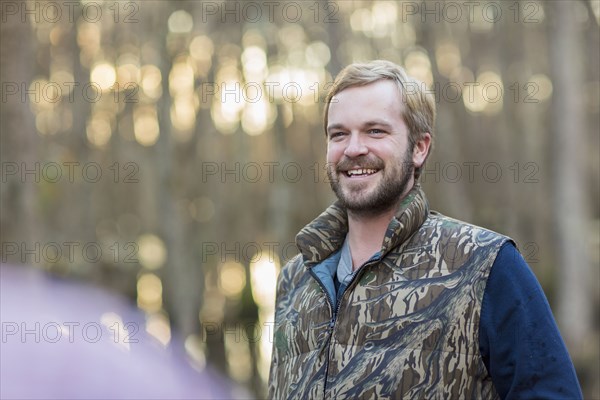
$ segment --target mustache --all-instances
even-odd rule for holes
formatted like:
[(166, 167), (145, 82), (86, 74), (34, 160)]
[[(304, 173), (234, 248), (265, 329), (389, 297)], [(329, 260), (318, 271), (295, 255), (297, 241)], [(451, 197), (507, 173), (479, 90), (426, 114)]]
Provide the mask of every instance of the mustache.
[(335, 170), (338, 172), (344, 172), (354, 168), (377, 169), (383, 169), (384, 165), (384, 161), (378, 158), (373, 158), (366, 156), (359, 156), (354, 158), (343, 157), (335, 166)]

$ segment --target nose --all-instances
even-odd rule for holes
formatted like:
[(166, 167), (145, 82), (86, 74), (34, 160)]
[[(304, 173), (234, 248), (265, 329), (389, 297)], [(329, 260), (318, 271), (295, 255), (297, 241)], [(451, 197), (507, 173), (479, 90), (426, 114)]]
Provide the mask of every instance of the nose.
[(347, 145), (344, 151), (344, 155), (350, 158), (352, 158), (367, 154), (368, 152), (368, 148), (364, 142), (363, 139), (359, 133), (352, 133), (349, 138)]

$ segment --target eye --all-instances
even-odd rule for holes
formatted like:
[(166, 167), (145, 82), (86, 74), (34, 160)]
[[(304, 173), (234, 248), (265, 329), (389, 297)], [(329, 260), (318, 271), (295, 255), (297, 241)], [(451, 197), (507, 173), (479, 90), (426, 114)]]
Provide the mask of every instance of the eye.
[(368, 133), (374, 135), (378, 135), (383, 134), (386, 132), (382, 130), (377, 128), (373, 128), (373, 129), (368, 130)]
[(345, 132), (339, 131), (335, 131), (330, 133), (329, 138), (332, 139), (340, 138), (345, 135)]

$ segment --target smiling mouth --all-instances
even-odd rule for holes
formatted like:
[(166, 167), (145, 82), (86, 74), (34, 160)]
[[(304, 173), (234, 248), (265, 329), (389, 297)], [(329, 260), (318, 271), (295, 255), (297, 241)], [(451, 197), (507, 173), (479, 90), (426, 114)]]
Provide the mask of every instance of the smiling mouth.
[(344, 175), (348, 177), (363, 177), (372, 175), (378, 172), (380, 170), (376, 169), (373, 169), (364, 168), (360, 169), (355, 169), (349, 170), (344, 172)]

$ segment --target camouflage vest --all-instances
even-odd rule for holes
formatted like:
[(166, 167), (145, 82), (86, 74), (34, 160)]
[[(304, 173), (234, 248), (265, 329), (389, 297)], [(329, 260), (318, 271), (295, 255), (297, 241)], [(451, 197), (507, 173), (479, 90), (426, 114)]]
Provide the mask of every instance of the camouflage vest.
[(322, 279), (311, 270), (324, 264), (331, 255), (341, 248), (348, 228), (346, 213), (336, 202), (297, 235), (297, 244), (302, 252), (283, 268), (278, 281), (273, 352), (269, 383), (269, 397), (275, 399), (494, 399), (498, 397), (479, 351), (479, 317), (487, 278), (498, 251), (507, 238), (496, 233), (449, 218), (428, 210), (427, 200), (419, 186), (415, 186), (405, 198), (387, 230), (381, 252), (359, 269), (338, 302), (332, 299)]

